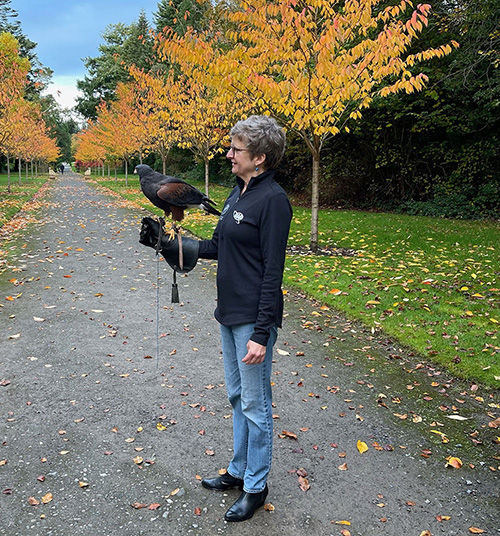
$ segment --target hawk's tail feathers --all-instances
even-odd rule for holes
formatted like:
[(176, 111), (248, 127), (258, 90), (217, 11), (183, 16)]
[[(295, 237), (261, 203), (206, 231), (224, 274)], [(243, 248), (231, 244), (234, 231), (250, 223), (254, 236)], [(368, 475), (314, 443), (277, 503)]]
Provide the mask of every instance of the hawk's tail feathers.
[(204, 200), (202, 204), (204, 208), (207, 212), (216, 216), (220, 216), (222, 214), (215, 207), (210, 204), (211, 203), (215, 203), (208, 198)]

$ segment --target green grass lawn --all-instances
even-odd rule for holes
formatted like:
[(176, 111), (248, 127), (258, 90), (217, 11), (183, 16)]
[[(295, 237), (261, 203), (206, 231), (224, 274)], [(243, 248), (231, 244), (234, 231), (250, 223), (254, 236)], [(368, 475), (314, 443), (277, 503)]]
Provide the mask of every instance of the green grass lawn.
[[(451, 220), (395, 214), (340, 210), (321, 210), (319, 220), (320, 248), (352, 250), (353, 256), (288, 255), (284, 277), (284, 288), (297, 288), (331, 308), (339, 310), (373, 328), (380, 329), (428, 359), (444, 367), (459, 377), (479, 381), (490, 386), (500, 386), (500, 366), (498, 336), (500, 317), (498, 306), (500, 264), (499, 259), (500, 228), (496, 222)], [(97, 179), (100, 184), (161, 216), (161, 211), (152, 206), (139, 190), (138, 179), (130, 178), (126, 189), (122, 177), (118, 181)], [(289, 241), (289, 246), (308, 246), (311, 210), (295, 206)], [(217, 220), (193, 210), (183, 221), (183, 226), (202, 238), (209, 238)], [(229, 188), (211, 185), (210, 194), (220, 208)], [(192, 183), (202, 191), (202, 183)], [(320, 314), (331, 314), (324, 307)]]
[(8, 183), (7, 174), (0, 174), (0, 228), (19, 211), (26, 202), (32, 199), (41, 186), (46, 183), (48, 179), (48, 175), (39, 176), (33, 179), (30, 177), (27, 179), (22, 175), (22, 184), (19, 185), (17, 174), (11, 174), (11, 190), (9, 194), (7, 187)]

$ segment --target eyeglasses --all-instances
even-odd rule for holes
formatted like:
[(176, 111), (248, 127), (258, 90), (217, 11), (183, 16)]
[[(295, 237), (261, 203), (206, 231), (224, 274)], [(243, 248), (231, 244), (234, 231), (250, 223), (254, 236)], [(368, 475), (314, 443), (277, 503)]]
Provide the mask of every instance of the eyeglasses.
[(229, 152), (233, 151), (233, 154), (236, 154), (243, 151), (247, 151), (248, 152), (250, 150), (243, 148), (239, 148), (231, 145), (228, 151)]

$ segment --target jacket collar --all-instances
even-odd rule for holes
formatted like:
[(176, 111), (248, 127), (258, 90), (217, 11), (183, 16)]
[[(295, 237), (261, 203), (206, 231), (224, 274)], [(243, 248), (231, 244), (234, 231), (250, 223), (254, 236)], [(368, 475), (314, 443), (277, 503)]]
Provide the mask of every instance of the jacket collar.
[[(256, 176), (251, 178), (249, 182), (247, 187), (247, 191), (255, 187), (263, 181), (269, 178), (273, 178), (275, 174), (275, 169), (271, 169), (266, 171)], [(241, 178), (237, 176), (236, 179), (237, 184), (241, 192), (245, 184)]]

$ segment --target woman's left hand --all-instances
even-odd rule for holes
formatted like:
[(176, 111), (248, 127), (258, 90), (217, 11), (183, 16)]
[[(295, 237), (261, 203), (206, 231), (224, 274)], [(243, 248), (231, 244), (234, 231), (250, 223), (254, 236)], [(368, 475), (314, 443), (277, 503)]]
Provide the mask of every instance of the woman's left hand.
[(264, 346), (251, 340), (249, 340), (247, 344), (247, 353), (245, 357), (241, 360), (248, 365), (255, 364), (259, 364), (263, 362), (265, 358), (266, 352), (266, 346)]

